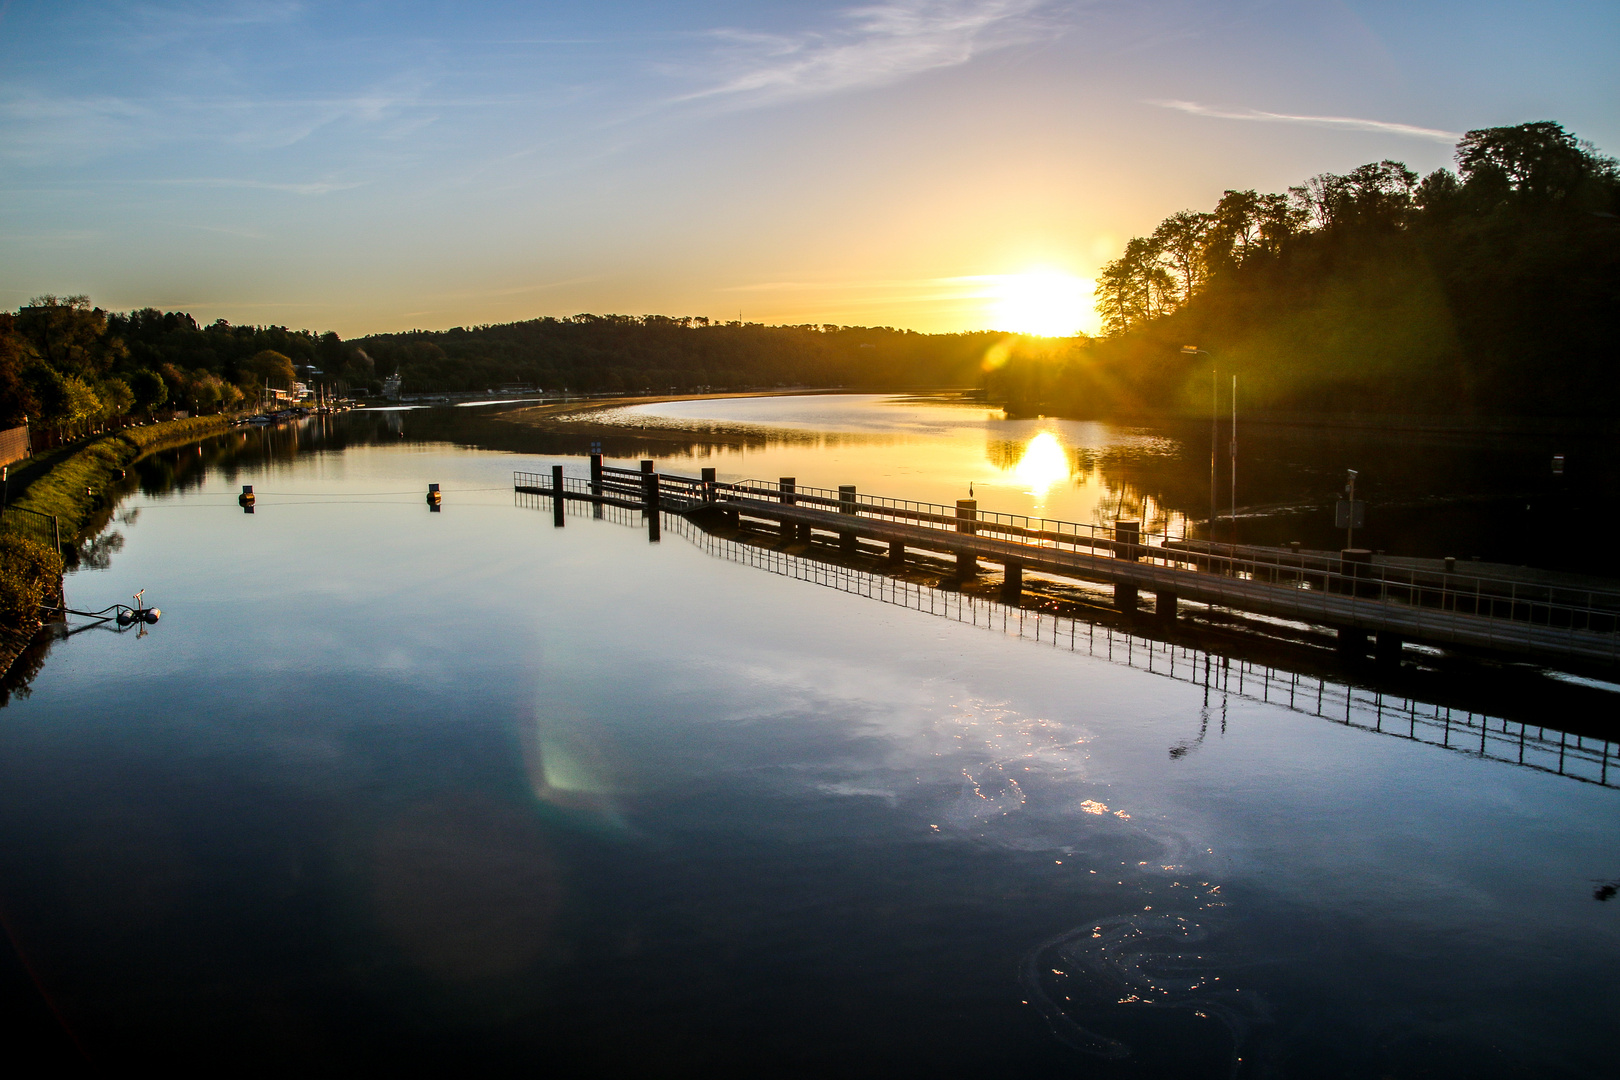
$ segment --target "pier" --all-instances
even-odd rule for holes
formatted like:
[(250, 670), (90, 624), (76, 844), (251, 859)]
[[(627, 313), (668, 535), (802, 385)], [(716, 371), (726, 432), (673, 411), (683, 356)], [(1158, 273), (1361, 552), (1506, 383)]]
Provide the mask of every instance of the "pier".
[[(515, 472), (514, 491), (552, 497), (559, 526), (568, 500), (643, 510), (655, 537), (660, 514), (718, 515), (733, 524), (758, 523), (790, 542), (828, 541), (845, 552), (881, 555), (900, 566), (912, 551), (947, 558), (963, 580), (983, 573), (982, 562), (1001, 567), (1003, 599), (1017, 601), (1027, 572), (1108, 585), (1119, 610), (1172, 623), (1186, 602), (1333, 629), (1345, 654), (1395, 662), (1408, 642), (1507, 657), (1611, 667), (1620, 662), (1620, 590), (1578, 586), (1527, 569), (1520, 578), (1497, 571), (1484, 575), (1418, 560), (1374, 560), (1370, 551), (1347, 550), (1336, 554), (1217, 544), (1161, 533), (1144, 533), (1138, 521), (1103, 526), (984, 511), (971, 499), (952, 506), (858, 493), (852, 485), (831, 489), (801, 486), (794, 477), (721, 483), (710, 468), (697, 477), (656, 471), (649, 460), (635, 470), (606, 465), (593, 455), (588, 477), (566, 476), (561, 465), (547, 474)], [(1143, 604), (1143, 593), (1151, 595), (1151, 612)]]

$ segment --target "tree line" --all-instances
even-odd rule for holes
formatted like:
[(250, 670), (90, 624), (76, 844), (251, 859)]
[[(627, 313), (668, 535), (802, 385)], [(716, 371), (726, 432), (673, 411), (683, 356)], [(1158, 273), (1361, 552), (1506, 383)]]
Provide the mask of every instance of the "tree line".
[(1211, 210), (1173, 213), (1147, 237), (1134, 238), (1098, 277), (1096, 300), (1106, 337), (1024, 350), (989, 375), (991, 394), (1018, 410), (1104, 415), (1208, 409), (1211, 369), (1238, 375), (1249, 408), (1312, 413), (1466, 413), (1485, 416), (1612, 415), (1620, 393), (1613, 377), (1620, 299), (1620, 166), (1555, 122), (1470, 130), (1456, 146), (1455, 167), (1421, 177), (1398, 160), (1372, 162), (1342, 175), (1325, 172), (1281, 193), (1228, 190)]
[(786, 385), (843, 386), (879, 389), (978, 385), (982, 356), (1002, 335), (980, 333), (927, 335), (885, 327), (789, 326), (712, 322), (706, 318), (585, 314), (494, 325), (376, 335), (345, 341), (333, 332), (199, 322), (189, 314), (146, 309), (124, 313), (104, 311), (82, 296), (45, 295), (0, 318), (0, 424), (30, 423), (63, 439), (118, 422), (184, 411), (199, 415), (242, 408), (258, 402), (268, 390), (290, 390), (296, 381), (338, 392), (379, 393), (386, 377), (398, 375), (405, 393), (483, 391), (519, 383), (539, 389), (626, 393), (764, 388)]
[(87, 297), (43, 295), (10, 313), (0, 313), (0, 422), (9, 425), (27, 421), (50, 437), (69, 438), (115, 423), (184, 411), (199, 415), (236, 409), (261, 400), (267, 390), (289, 390), (323, 362), (346, 374), (352, 373), (352, 351), (334, 334), (321, 335), (274, 326), (234, 326), (222, 320), (203, 326), (188, 314), (147, 309), (125, 313), (108, 312), (92, 305)]
[(745, 389), (795, 385), (882, 388), (977, 386), (981, 380), (980, 363), (987, 349), (1002, 337), (992, 333), (924, 334), (890, 328), (825, 325), (773, 326), (739, 322), (720, 323), (697, 317), (582, 315), (440, 331), (373, 335), (352, 342), (382, 373), (398, 373), (407, 392), (483, 390), (519, 383), (550, 390), (625, 393)]

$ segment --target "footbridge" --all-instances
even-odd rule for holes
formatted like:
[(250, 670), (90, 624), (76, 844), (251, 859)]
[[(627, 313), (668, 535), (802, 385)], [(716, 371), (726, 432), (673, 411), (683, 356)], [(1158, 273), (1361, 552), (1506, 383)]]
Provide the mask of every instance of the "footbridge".
[(1550, 582), (1526, 570), (1523, 577), (1416, 565), (1374, 563), (1371, 551), (1351, 549), (1334, 554), (1217, 544), (1144, 530), (1136, 520), (1097, 525), (986, 511), (969, 499), (952, 506), (859, 493), (852, 485), (829, 489), (799, 485), (796, 478), (719, 482), (712, 468), (695, 477), (656, 471), (649, 460), (636, 470), (608, 466), (593, 454), (588, 477), (567, 476), (560, 465), (545, 473), (514, 473), (515, 491), (552, 497), (558, 519), (569, 500), (644, 510), (655, 533), (661, 513), (721, 515), (738, 525), (746, 520), (777, 531), (785, 542), (828, 542), (847, 552), (883, 555), (898, 566), (920, 552), (952, 560), (959, 578), (979, 575), (985, 562), (1001, 567), (1003, 600), (1018, 601), (1025, 571), (1108, 585), (1120, 610), (1173, 622), (1183, 602), (1333, 628), (1343, 651), (1395, 660), (1406, 642), (1548, 661), (1610, 667), (1620, 664), (1620, 590)]

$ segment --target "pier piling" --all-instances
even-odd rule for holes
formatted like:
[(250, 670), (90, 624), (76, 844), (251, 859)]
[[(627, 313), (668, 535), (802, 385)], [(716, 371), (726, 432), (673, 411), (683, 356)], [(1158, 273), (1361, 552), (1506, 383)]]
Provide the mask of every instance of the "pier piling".
[[(976, 534), (977, 504), (975, 499), (959, 499), (956, 503), (956, 532), (971, 535)], [(956, 551), (956, 565), (957, 575), (961, 578), (967, 578), (976, 575), (978, 571), (977, 559), (971, 548), (963, 547)]]
[(1010, 560), (1004, 564), (1004, 576), (1001, 591), (1001, 602), (1011, 605), (1016, 605), (1020, 603), (1023, 595), (1023, 566), (1018, 562)]
[[(841, 485), (839, 489), (839, 501), (838, 513), (852, 515), (857, 514), (857, 500), (856, 487)], [(840, 549), (847, 554), (854, 554), (857, 549), (858, 538), (854, 532), (840, 532)]]
[[(788, 506), (795, 505), (796, 477), (781, 477), (778, 482), (781, 503)], [(798, 527), (792, 522), (784, 518), (779, 524), (780, 535), (784, 541), (791, 541), (798, 537)]]

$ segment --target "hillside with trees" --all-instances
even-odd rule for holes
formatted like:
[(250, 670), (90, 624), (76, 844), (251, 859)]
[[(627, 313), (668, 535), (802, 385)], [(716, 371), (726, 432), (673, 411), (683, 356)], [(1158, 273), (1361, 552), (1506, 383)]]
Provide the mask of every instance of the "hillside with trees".
[(46, 296), (0, 317), (0, 426), (28, 420), (48, 438), (69, 438), (112, 423), (181, 411), (205, 414), (251, 406), (269, 390), (289, 390), (299, 381), (340, 393), (378, 393), (386, 376), (399, 375), (406, 393), (498, 390), (502, 385), (525, 384), (541, 389), (606, 392), (768, 388), (783, 385), (846, 386), (873, 389), (974, 386), (981, 380), (981, 360), (1003, 337), (992, 333), (929, 335), (886, 328), (721, 324), (698, 318), (579, 315), (489, 326), (375, 335), (345, 342), (338, 335), (276, 326), (235, 326), (222, 320), (203, 325), (188, 314), (147, 309), (118, 314), (92, 306), (87, 296)]
[(206, 414), (234, 409), (258, 401), (267, 389), (291, 390), (298, 378), (319, 363), (347, 364), (350, 352), (333, 333), (321, 336), (280, 327), (233, 326), (223, 321), (204, 326), (186, 314), (149, 309), (122, 314), (93, 307), (86, 296), (39, 296), (12, 314), (0, 313), (0, 425), (28, 421), (45, 440), (71, 438), (110, 424), (179, 412)]
[(487, 389), (520, 382), (548, 389), (616, 392), (764, 388), (782, 385), (839, 386), (878, 389), (976, 386), (981, 380), (980, 361), (1002, 335), (989, 333), (927, 334), (892, 329), (825, 325), (778, 326), (688, 318), (580, 315), (444, 331), (375, 335), (351, 342), (382, 373), (399, 373), (407, 391), (427, 392)]
[(1553, 122), (1469, 131), (1456, 148), (1456, 172), (1444, 168), (1421, 178), (1397, 160), (1370, 163), (1343, 175), (1321, 174), (1281, 194), (1228, 190), (1211, 211), (1173, 213), (1148, 237), (1134, 238), (1098, 278), (1097, 303), (1108, 336), (1093, 342), (1024, 350), (989, 375), (991, 396), (1017, 410), (1103, 416), (1208, 410), (1211, 370), (1237, 375), (1247, 409), (1330, 415), (1411, 414), (1492, 417), (1611, 417), (1620, 399), (1613, 373), (1620, 353), (1620, 167)]

